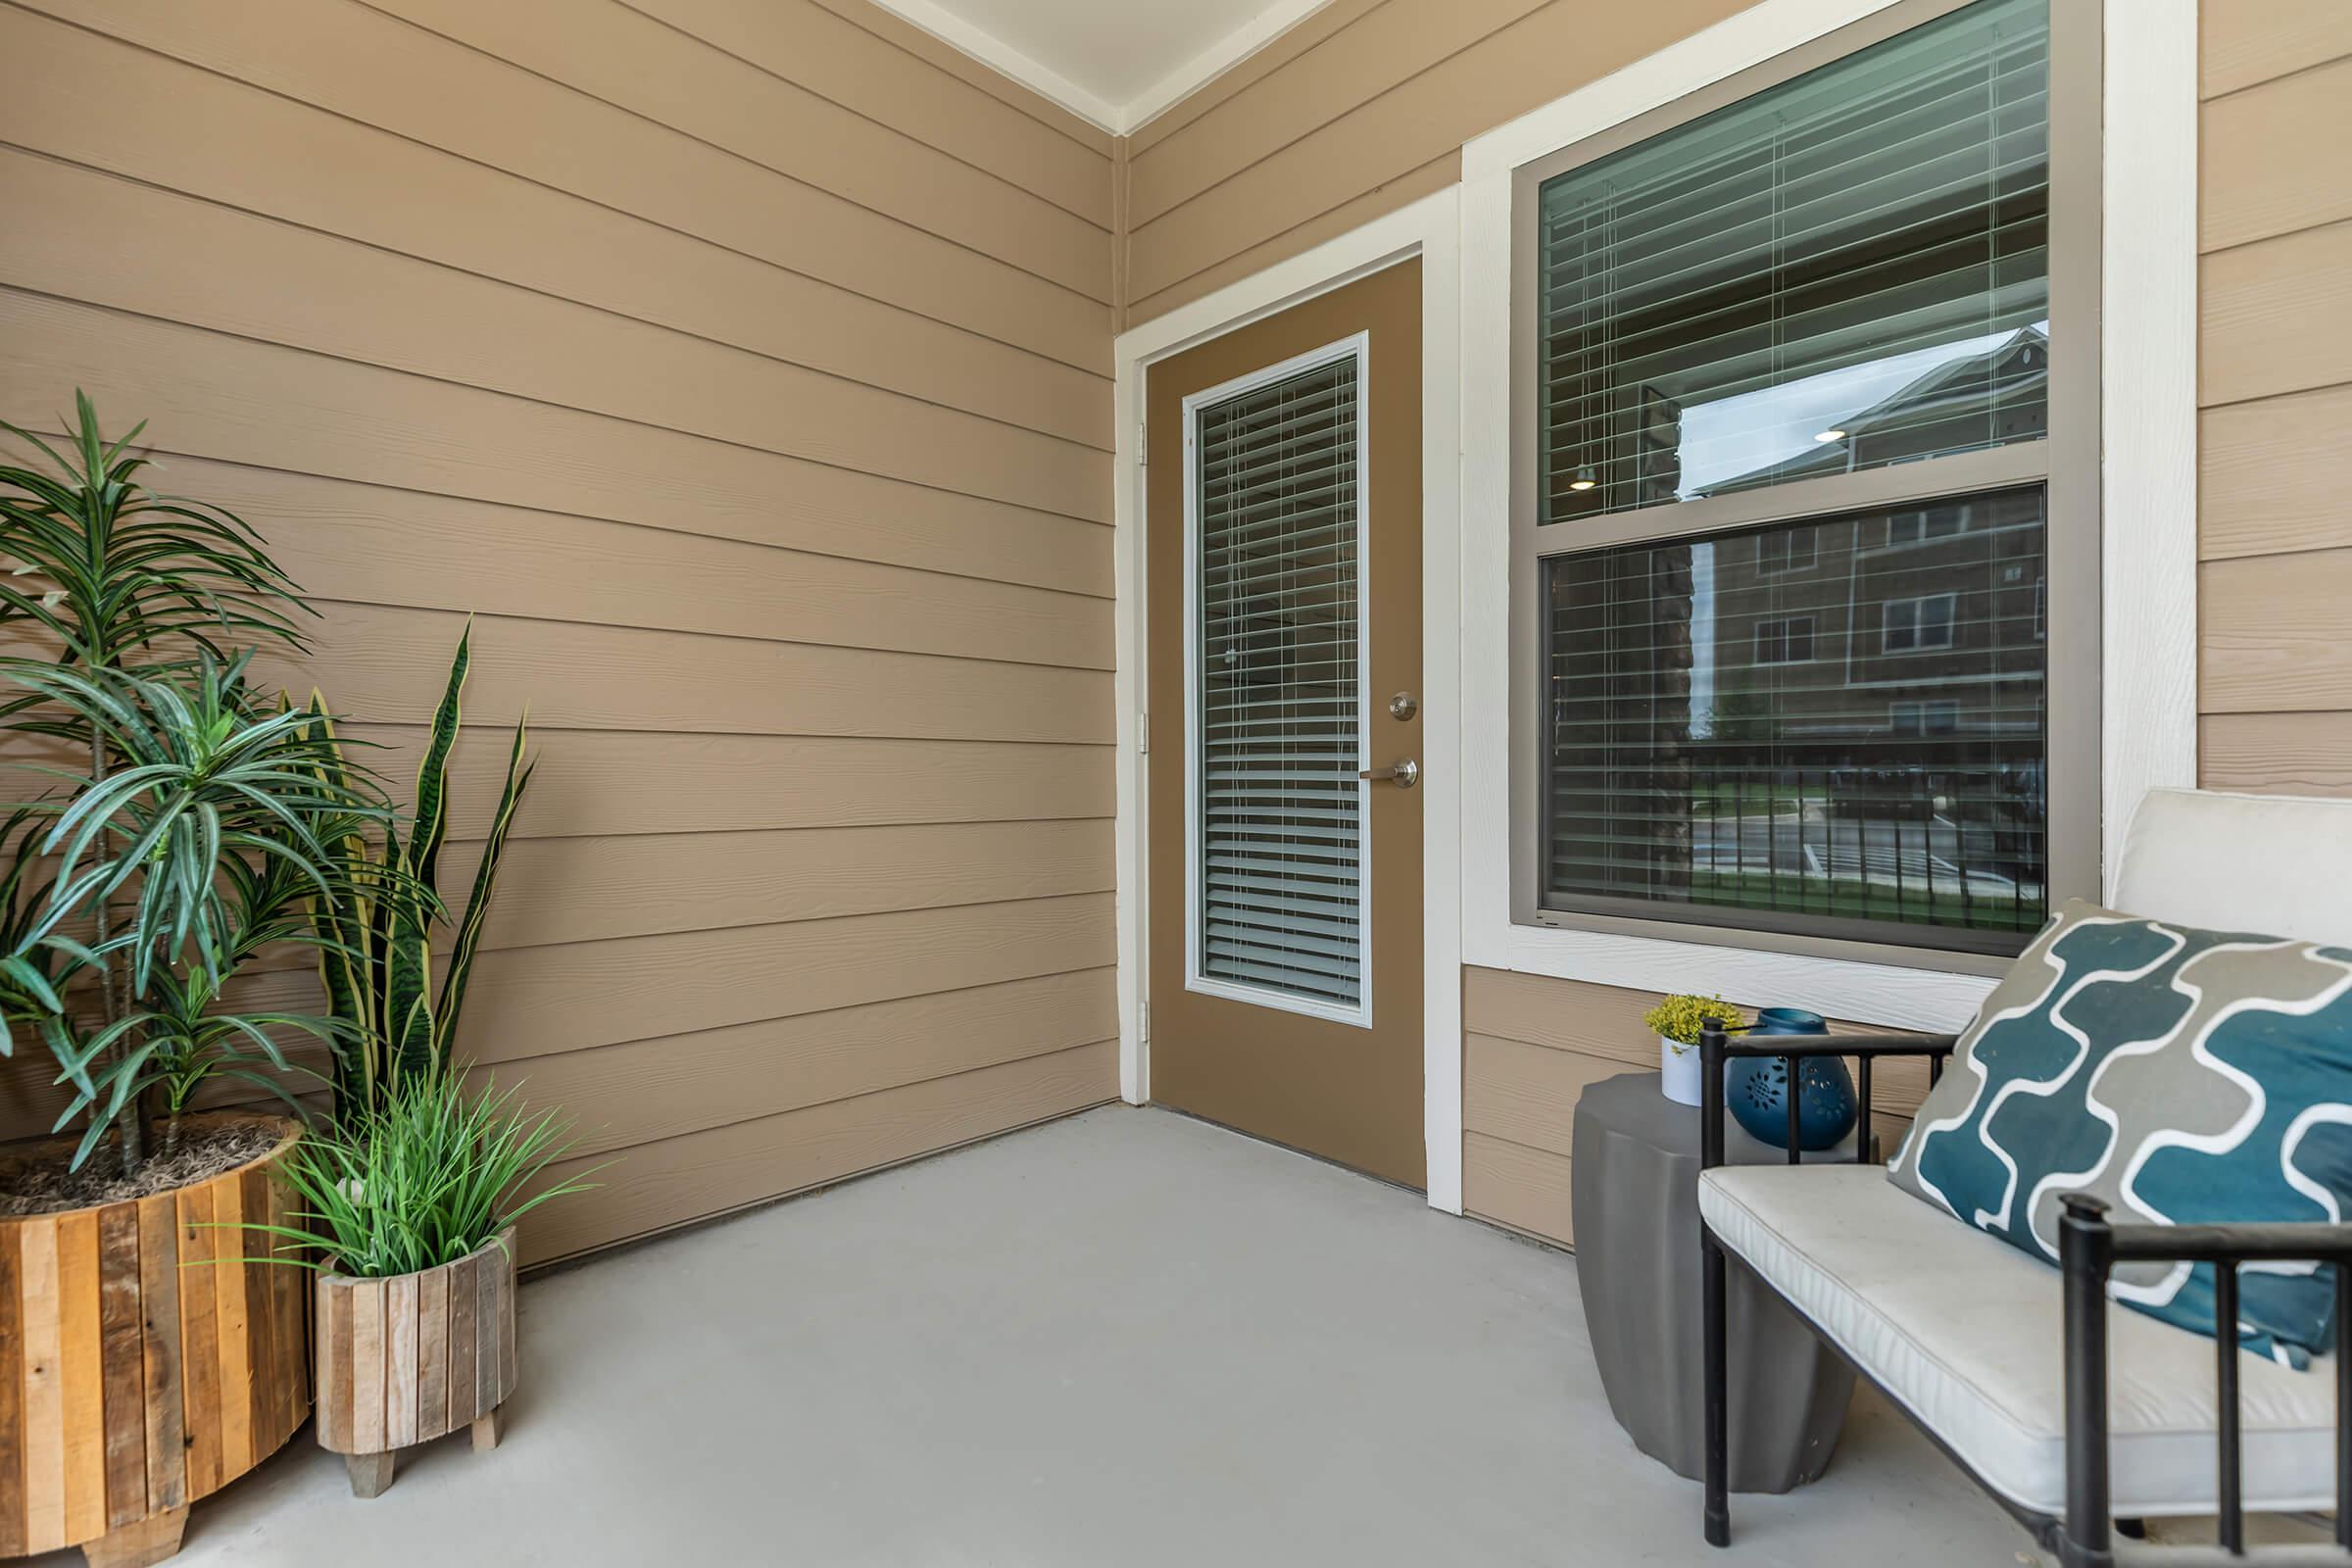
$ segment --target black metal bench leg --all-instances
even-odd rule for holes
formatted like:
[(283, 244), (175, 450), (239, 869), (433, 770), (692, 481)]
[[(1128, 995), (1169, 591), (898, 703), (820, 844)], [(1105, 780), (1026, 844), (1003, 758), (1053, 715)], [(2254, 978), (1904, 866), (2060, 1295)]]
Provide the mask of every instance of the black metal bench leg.
[(2055, 1545), (2062, 1568), (2110, 1568), (2114, 1561), (2109, 1469), (2108, 1360), (2106, 1287), (2114, 1257), (2112, 1232), (2104, 1216), (2105, 1204), (2085, 1195), (2065, 1194), (2059, 1229), (2065, 1313), (2067, 1465), (2067, 1508)]
[(1721, 1247), (1702, 1228), (1704, 1380), (1704, 1442), (1705, 1465), (1704, 1533), (1707, 1544), (1720, 1547), (1729, 1545), (1728, 1497), (1728, 1347), (1726, 1260)]

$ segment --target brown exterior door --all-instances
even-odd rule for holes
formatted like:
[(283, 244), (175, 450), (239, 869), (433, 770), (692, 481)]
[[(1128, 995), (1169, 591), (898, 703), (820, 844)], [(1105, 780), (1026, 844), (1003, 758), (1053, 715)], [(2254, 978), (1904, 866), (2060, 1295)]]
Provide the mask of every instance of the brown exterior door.
[(1401, 263), (1152, 366), (1147, 383), (1148, 714), (1151, 1079), (1153, 1100), (1408, 1186), (1425, 1187), (1422, 1048), (1422, 793), (1396, 776), (1359, 778), (1421, 758), (1421, 268)]

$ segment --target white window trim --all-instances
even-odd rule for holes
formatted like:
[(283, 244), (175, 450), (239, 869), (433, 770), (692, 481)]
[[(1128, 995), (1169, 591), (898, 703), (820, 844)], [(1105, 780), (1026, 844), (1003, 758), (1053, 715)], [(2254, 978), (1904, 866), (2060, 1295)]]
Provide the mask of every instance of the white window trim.
[(1150, 1101), (1150, 1048), (1143, 1026), (1149, 961), (1145, 842), (1149, 826), (1139, 743), (1149, 628), (1144, 613), (1144, 383), (1150, 364), (1417, 255), (1422, 263), (1423, 580), (1422, 711), (1419, 759), (1423, 765), (1423, 1014), (1426, 1180), (1430, 1206), (1458, 1215), (1462, 1209), (1461, 761), (1456, 627), (1461, 614), (1458, 570), (1463, 557), (1458, 511), (1459, 352), (1458, 187), (1449, 186), (1120, 335), (1114, 340), (1114, 612), (1116, 732), (1114, 850), (1122, 1099), (1138, 1105)]
[(1808, 552), (1801, 563), (1796, 560), (1793, 547), (1787, 553), (1789, 564), (1783, 565), (1765, 565), (1763, 558), (1765, 541), (1775, 539), (1794, 540), (1794, 531), (1781, 530), (1756, 534), (1758, 554), (1756, 571), (1758, 576), (1786, 576), (1817, 570), (1820, 559), (1819, 526), (1812, 524), (1802, 524), (1808, 544)]
[[(1929, 594), (1897, 597), (1882, 601), (1880, 657), (1897, 657), (1916, 654), (1949, 651), (1956, 646), (1959, 593), (1952, 591), (1941, 591)], [(1947, 602), (1952, 608), (1944, 617), (1940, 641), (1931, 643), (1923, 640), (1926, 623), (1925, 607), (1936, 602)], [(1897, 648), (1892, 645), (1892, 611), (1898, 606), (1914, 607), (1910, 629), (1912, 640), (1907, 647)]]
[[(2105, 628), (2102, 649), (2102, 866), (2109, 887), (2128, 815), (2148, 788), (2196, 783), (2195, 513), (2196, 207), (2196, 0), (2108, 0), (2103, 45), (2102, 240), (2102, 603), (2130, 608)], [(1462, 499), (1461, 622), (1462, 746), (1466, 757), (1509, 758), (1512, 172), (1881, 10), (1893, 0), (1765, 0), (1464, 145), (1462, 211)], [(1893, 1026), (1950, 1029), (1965, 1021), (1994, 982), (1983, 975), (1645, 936), (1515, 924), (1511, 918), (1511, 829), (1508, 767), (1484, 766), (1462, 782), (1463, 961), (1639, 990), (1717, 992), (1738, 1003), (1775, 1002)]]
[[(1784, 657), (1770, 660), (1757, 657), (1751, 649), (1751, 662), (1754, 665), (1775, 667), (1815, 662), (1815, 647), (1816, 617), (1810, 613), (1800, 614), (1783, 614), (1758, 620), (1750, 636), (1760, 638), (1766, 626), (1778, 626)], [(1806, 641), (1807, 653), (1801, 658), (1787, 657), (1790, 634), (1801, 624)]]
[[(1359, 565), (1356, 597), (1358, 772), (1370, 766), (1371, 700), (1366, 678), (1370, 665), (1367, 553), (1370, 516), (1369, 333), (1359, 333), (1186, 397), (1182, 403), (1184, 481), (1184, 633), (1187, 799), (1194, 814), (1186, 826), (1186, 990), (1361, 1028), (1372, 1028), (1373, 866), (1368, 835), (1361, 839), (1357, 890), (1359, 997), (1352, 1006), (1210, 976), (1203, 972), (1202, 780), (1200, 737), (1201, 646), (1200, 485), (1194, 483), (1200, 410), (1293, 376), (1344, 361), (1353, 363), (1356, 388), (1351, 437), (1356, 449), (1357, 503), (1354, 535)], [(1370, 781), (1359, 776), (1355, 792), (1360, 823), (1370, 823)]]
[[(1956, 726), (1961, 705), (1956, 699), (1905, 699), (1888, 703), (1889, 726), (1897, 735), (1910, 734), (1924, 736), (1952, 732), (1948, 730), (1938, 731), (1928, 724), (1930, 714), (1948, 715)], [(1911, 731), (1902, 730), (1901, 713), (1910, 709), (1912, 719), (1918, 727)]]

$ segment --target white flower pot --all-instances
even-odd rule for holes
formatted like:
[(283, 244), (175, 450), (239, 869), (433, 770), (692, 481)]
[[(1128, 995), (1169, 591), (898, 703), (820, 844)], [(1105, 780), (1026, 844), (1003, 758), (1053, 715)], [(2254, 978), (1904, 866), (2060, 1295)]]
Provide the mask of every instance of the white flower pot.
[(1701, 1051), (1697, 1045), (1685, 1046), (1661, 1035), (1659, 1039), (1660, 1053), (1661, 1088), (1666, 1099), (1677, 1103), (1695, 1106), (1701, 1102)]

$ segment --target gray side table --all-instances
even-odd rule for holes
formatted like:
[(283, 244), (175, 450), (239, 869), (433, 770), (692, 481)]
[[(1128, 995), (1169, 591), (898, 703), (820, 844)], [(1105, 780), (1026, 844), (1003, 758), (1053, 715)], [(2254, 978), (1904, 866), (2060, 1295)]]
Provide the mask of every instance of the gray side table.
[[(1703, 1474), (1700, 1252), (1695, 1190), (1700, 1158), (1699, 1111), (1665, 1100), (1655, 1072), (1623, 1074), (1586, 1089), (1574, 1112), (1571, 1190), (1578, 1277), (1592, 1349), (1612, 1411), (1642, 1451), (1694, 1480)], [(1729, 1270), (1730, 1480), (1733, 1491), (1782, 1493), (1814, 1480), (1826, 1469), (1841, 1431), (1856, 1377), (1749, 1270)], [(1786, 1152), (1750, 1139), (1735, 1124), (1727, 1127), (1727, 1159), (1739, 1163), (1786, 1160)], [(1853, 1158), (1851, 1136), (1839, 1149), (1806, 1155), (1808, 1162)]]

